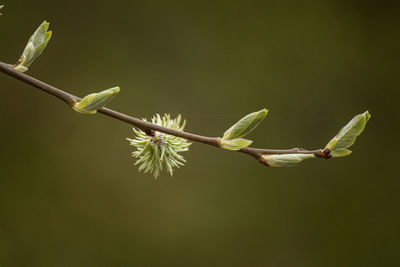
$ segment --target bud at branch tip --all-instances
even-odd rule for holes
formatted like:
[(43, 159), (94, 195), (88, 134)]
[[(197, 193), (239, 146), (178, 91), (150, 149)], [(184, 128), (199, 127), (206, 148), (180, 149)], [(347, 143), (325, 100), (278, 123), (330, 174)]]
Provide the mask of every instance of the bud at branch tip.
[(357, 115), (344, 126), (334, 138), (329, 141), (325, 148), (331, 150), (330, 154), (333, 158), (338, 157), (342, 157), (347, 156), (351, 154), (351, 150), (347, 149), (354, 144), (357, 138), (364, 130), (367, 123), (371, 116), (367, 110), (366, 112)]
[(44, 21), (38, 28), (30, 38), (20, 58), (17, 63), (13, 66), (17, 71), (22, 72), (27, 71), (30, 66), (36, 58), (40, 56), (46, 47), (52, 35), (52, 31), (48, 31), (49, 26), (48, 22)]

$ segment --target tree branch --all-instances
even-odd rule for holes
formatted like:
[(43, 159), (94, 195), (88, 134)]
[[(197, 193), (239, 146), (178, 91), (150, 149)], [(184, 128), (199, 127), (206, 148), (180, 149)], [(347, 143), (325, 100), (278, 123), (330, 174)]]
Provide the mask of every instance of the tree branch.
[[(127, 123), (136, 127), (142, 130), (148, 134), (153, 135), (155, 131), (161, 132), (190, 140), (194, 142), (202, 143), (218, 147), (220, 147), (220, 137), (208, 137), (172, 129), (138, 119), (108, 108), (102, 108), (97, 111), (102, 114)], [(12, 77), (32, 86), (58, 98), (67, 104), (71, 107), (77, 102), (81, 100), (80, 98), (43, 82), (23, 73), (17, 71), (11, 65), (0, 62), (0, 71)], [(264, 149), (246, 147), (237, 151), (239, 152), (247, 154), (258, 160), (265, 165), (269, 166), (262, 157), (262, 155), (269, 154), (291, 154), (295, 153), (304, 154), (313, 154), (318, 157), (325, 158), (329, 158), (330, 150), (308, 150), (300, 148), (295, 148), (286, 150)]]

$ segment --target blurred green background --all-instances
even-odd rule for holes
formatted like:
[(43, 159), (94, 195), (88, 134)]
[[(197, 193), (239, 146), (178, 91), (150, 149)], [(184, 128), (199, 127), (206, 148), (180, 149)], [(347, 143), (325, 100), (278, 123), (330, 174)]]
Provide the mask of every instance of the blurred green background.
[(118, 85), (122, 91), (108, 106), (137, 117), (149, 117), (156, 113), (184, 114), (188, 131), (210, 136), (220, 135), (234, 122), (247, 113), (266, 107), (271, 110), (263, 124), (249, 136), (257, 147), (288, 148), (299, 146), (317, 148), (324, 146), (349, 119), (367, 109), (373, 114), (366, 130), (358, 140), (350, 157), (336, 160), (310, 160), (295, 168), (266, 168), (246, 155), (219, 150), (202, 144), (194, 144), (190, 152), (183, 154), (189, 162), (171, 178), (165, 173), (157, 180), (138, 172), (130, 155), (133, 149), (124, 138), (134, 136), (130, 126), (102, 115), (88, 116), (75, 113), (62, 102), (6, 75), (0, 74), (1, 103), (0, 110), (0, 168), (0, 266), (364, 266), (400, 266), (400, 233), (398, 155), (399, 116), (397, 110), (400, 84), (399, 65), (399, 1), (149, 1), (73, 1), (61, 2), (45, 0), (26, 1), (0, 1), (6, 5), (0, 18), (0, 60), (11, 64), (17, 60), (31, 34), (44, 19), (50, 21), (54, 35), (46, 51), (32, 66), (28, 74), (80, 96)]

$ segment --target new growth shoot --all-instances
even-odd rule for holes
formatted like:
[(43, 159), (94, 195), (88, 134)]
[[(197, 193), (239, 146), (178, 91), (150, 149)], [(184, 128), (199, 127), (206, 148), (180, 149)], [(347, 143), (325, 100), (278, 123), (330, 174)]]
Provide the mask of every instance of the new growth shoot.
[[(228, 150), (248, 154), (266, 166), (277, 167), (294, 167), (306, 159), (323, 158), (327, 159), (348, 156), (352, 152), (348, 149), (355, 144), (356, 139), (364, 130), (371, 114), (367, 111), (354, 117), (328, 143), (324, 148), (313, 150), (297, 148), (282, 150), (254, 148), (250, 147), (253, 141), (245, 138), (249, 133), (256, 129), (268, 114), (268, 110), (264, 109), (248, 114), (226, 130), (222, 137), (208, 137), (183, 131), (186, 123), (179, 114), (175, 119), (168, 114), (154, 116), (150, 122), (145, 119), (138, 119), (105, 107), (105, 106), (120, 90), (118, 86), (98, 93), (92, 93), (80, 99), (80, 98), (36, 79), (23, 73), (28, 71), (34, 61), (41, 55), (51, 39), (52, 32), (48, 31), (49, 23), (44, 21), (37, 29), (29, 39), (25, 48), (17, 63), (13, 65), (6, 64), (0, 62), (0, 71), (8, 75), (33, 86), (60, 99), (69, 105), (75, 111), (82, 114), (94, 114), (99, 113), (132, 125), (136, 137), (127, 139), (135, 149), (131, 155), (136, 159), (135, 165), (139, 165), (139, 170), (157, 177), (165, 170), (172, 176), (174, 169), (183, 166), (186, 161), (180, 153), (188, 151), (192, 141), (202, 143)], [(0, 5), (0, 9), (4, 6)]]

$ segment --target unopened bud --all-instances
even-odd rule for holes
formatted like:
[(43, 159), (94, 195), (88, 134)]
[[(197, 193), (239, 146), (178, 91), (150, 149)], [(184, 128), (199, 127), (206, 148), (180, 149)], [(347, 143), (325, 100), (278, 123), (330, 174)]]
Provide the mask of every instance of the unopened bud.
[(236, 151), (248, 146), (252, 143), (252, 141), (247, 139), (239, 138), (231, 140), (227, 140), (223, 138), (221, 139), (220, 140), (220, 147), (225, 149), (230, 150)]
[(310, 159), (316, 157), (312, 154), (302, 154), (298, 153), (296, 154), (281, 154), (263, 155), (262, 157), (267, 165), (273, 167), (292, 167), (296, 165), (306, 159)]
[(108, 89), (103, 91), (99, 93), (95, 93), (85, 96), (81, 101), (74, 104), (73, 107), (74, 110), (80, 113), (89, 114), (95, 114), (98, 110), (102, 108), (120, 91), (119, 87), (113, 87), (115, 88)]

